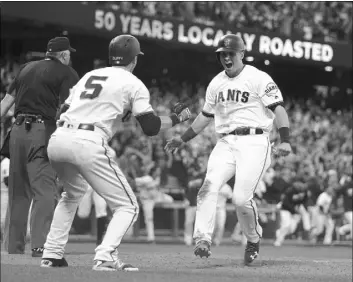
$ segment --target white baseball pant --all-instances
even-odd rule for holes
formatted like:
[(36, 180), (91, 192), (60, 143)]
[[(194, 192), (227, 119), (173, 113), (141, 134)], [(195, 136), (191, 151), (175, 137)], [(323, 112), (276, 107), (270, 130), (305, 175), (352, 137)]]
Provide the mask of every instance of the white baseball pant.
[(238, 219), (242, 229), (248, 241), (255, 243), (259, 241), (262, 236), (262, 228), (259, 224), (258, 219), (258, 213), (255, 201), (253, 199), (253, 195), (261, 178), (270, 165), (271, 161), (271, 148), (268, 135), (263, 134), (261, 135), (249, 135), (241, 136), (229, 135), (222, 138), (218, 141), (209, 158), (206, 177), (197, 197), (197, 207), (194, 237), (195, 241), (205, 240), (211, 243), (215, 222), (216, 209), (218, 193), (220, 189), (232, 176), (236, 175), (233, 193), (233, 204), (235, 202)]
[(352, 235), (352, 218), (353, 214), (352, 211), (348, 211), (344, 213), (344, 221), (347, 223), (339, 228), (339, 233), (342, 234), (346, 234), (346, 233), (350, 234), (351, 237)]
[(334, 230), (335, 224), (330, 214), (325, 214), (321, 212), (319, 207), (317, 205), (313, 211), (315, 215), (313, 218), (311, 235), (315, 238), (321, 234), (324, 230), (325, 228), (325, 234), (323, 243), (326, 244), (331, 244)]
[(146, 227), (147, 235), (147, 240), (150, 241), (154, 241), (155, 239), (154, 226), (154, 212), (153, 214), (155, 204), (160, 203), (171, 203), (173, 202), (173, 198), (169, 195), (159, 192), (158, 191), (159, 197), (155, 199), (140, 199), (142, 207), (144, 214), (144, 219)]
[(116, 250), (129, 227), (136, 221), (138, 215), (139, 209), (136, 198), (129, 184), (114, 159), (114, 151), (108, 146), (108, 142), (102, 136), (99, 132), (82, 130), (75, 128), (67, 128), (59, 127), (51, 137), (48, 147), (48, 155), (53, 167), (57, 172), (64, 185), (64, 191), (55, 211), (49, 234), (45, 243), (43, 257), (60, 259), (64, 254), (64, 249), (68, 239), (70, 229), (78, 206), (87, 189), (87, 185), (83, 184), (82, 176), (95, 191), (104, 198), (113, 214), (102, 243), (96, 249), (96, 254), (94, 260), (113, 261), (116, 259), (111, 254), (117, 254)]
[(303, 229), (306, 231), (310, 231), (311, 227), (311, 225), (310, 212), (302, 205), (300, 205), (298, 209), (299, 214), (300, 214), (303, 226)]
[(275, 245), (279, 246), (282, 245), (283, 241), (284, 241), (286, 236), (294, 233), (301, 219), (301, 215), (299, 214), (293, 214), (290, 212), (286, 210), (280, 210), (280, 226), (276, 231), (276, 238)]

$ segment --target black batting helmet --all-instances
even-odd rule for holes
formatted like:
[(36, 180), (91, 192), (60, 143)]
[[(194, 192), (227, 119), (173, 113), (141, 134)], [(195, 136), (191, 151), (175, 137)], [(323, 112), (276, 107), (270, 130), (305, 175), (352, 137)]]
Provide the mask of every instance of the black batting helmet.
[(217, 58), (220, 63), (220, 52), (226, 52), (235, 51), (239, 52), (241, 51), (245, 51), (245, 46), (244, 42), (240, 36), (233, 34), (226, 34), (220, 38), (216, 51)]
[(111, 40), (109, 47), (109, 63), (114, 66), (126, 66), (132, 62), (136, 55), (143, 55), (140, 49), (140, 44), (138, 40), (134, 36), (130, 35), (120, 35)]

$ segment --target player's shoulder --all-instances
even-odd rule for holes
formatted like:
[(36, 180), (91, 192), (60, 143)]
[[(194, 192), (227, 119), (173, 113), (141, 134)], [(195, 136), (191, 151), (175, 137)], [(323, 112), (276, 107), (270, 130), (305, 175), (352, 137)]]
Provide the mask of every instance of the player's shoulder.
[(248, 65), (247, 64), (245, 69), (247, 74), (247, 75), (252, 77), (253, 79), (256, 78), (260, 80), (261, 79), (270, 77), (269, 76), (269, 74), (262, 70), (261, 70), (254, 66)]
[(142, 81), (132, 73), (122, 68), (114, 67), (105, 67), (107, 68), (98, 69), (103, 73), (104, 73), (110, 77), (112, 77), (118, 81), (119, 81), (125, 84), (144, 85)]
[(208, 86), (211, 87), (209, 88), (215, 87), (219, 84), (223, 83), (223, 81), (227, 78), (225, 72), (226, 71), (222, 71), (220, 72), (216, 75), (213, 78), (210, 82)]

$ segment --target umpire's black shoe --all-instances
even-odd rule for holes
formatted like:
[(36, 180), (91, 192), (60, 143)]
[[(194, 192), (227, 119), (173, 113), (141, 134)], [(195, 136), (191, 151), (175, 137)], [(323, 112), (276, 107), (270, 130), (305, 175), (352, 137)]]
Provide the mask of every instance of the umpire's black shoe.
[(40, 267), (41, 266), (42, 267), (52, 268), (50, 267), (67, 267), (68, 265), (68, 264), (65, 258), (58, 259), (50, 258), (42, 258)]
[(199, 256), (201, 258), (205, 257), (208, 258), (211, 254), (210, 247), (210, 243), (208, 241), (202, 240), (197, 243), (195, 248), (194, 251), (195, 256)]
[(33, 248), (32, 251), (32, 257), (42, 257), (44, 249), (45, 248), (41, 247), (39, 248)]
[(257, 243), (253, 243), (248, 241), (245, 250), (244, 261), (245, 265), (252, 265), (255, 259), (258, 257), (259, 253), (260, 243), (260, 239)]

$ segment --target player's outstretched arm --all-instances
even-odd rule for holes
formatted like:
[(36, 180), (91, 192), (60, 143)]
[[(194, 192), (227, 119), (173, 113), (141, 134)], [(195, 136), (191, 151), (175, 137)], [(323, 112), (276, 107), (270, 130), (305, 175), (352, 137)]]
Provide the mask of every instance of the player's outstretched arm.
[(140, 115), (136, 117), (144, 133), (148, 136), (155, 136), (160, 132), (164, 130), (168, 129), (182, 122), (189, 120), (191, 116), (190, 110), (188, 108), (185, 104), (178, 103), (175, 107), (174, 105), (173, 113), (169, 116), (157, 116), (152, 112), (148, 112)]
[(286, 156), (290, 154), (291, 152), (290, 138), (289, 131), (289, 120), (288, 115), (285, 109), (282, 105), (277, 105), (273, 111), (274, 111), (275, 117), (275, 122), (279, 132), (280, 136), (281, 142), (277, 147), (276, 151), (279, 156)]
[(165, 148), (166, 152), (172, 152), (183, 144), (189, 141), (195, 137), (207, 127), (207, 126), (211, 121), (213, 117), (212, 116), (208, 116), (203, 113), (200, 113), (196, 118), (190, 127), (184, 132), (182, 136), (178, 137), (175, 137), (167, 141)]

